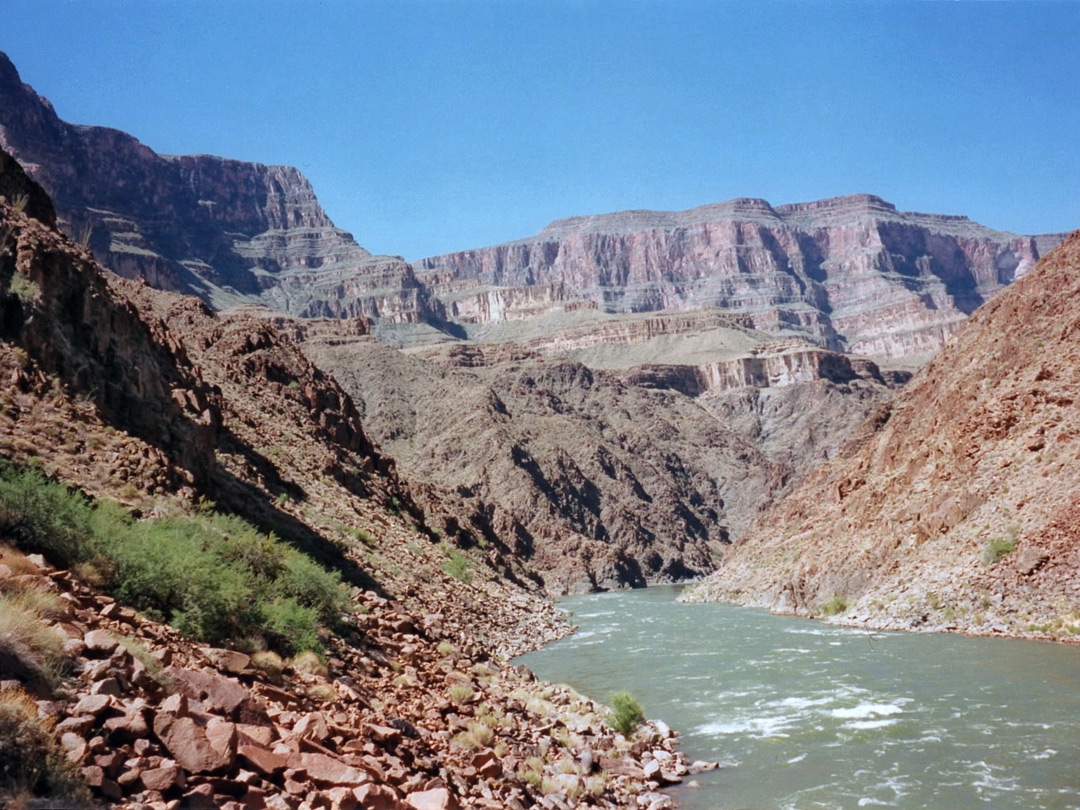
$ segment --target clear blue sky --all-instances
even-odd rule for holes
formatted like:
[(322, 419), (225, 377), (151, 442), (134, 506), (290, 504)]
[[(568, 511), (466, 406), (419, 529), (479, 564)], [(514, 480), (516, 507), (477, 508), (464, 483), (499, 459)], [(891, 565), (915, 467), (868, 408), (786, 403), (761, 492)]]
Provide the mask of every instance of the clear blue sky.
[(876, 193), (905, 210), (963, 214), (992, 227), (1026, 233), (1080, 228), (1080, 2), (685, 2), (674, 0), (333, 1), (314, 2), (242, 1), (3, 0), (0, 43), (24, 76), (71, 123), (107, 125), (127, 131), (161, 153), (206, 153), (302, 168), (331, 217), (370, 250), (415, 258), (528, 236), (557, 217), (634, 208), (680, 209), (741, 196), (763, 197), (776, 204), (858, 192)]

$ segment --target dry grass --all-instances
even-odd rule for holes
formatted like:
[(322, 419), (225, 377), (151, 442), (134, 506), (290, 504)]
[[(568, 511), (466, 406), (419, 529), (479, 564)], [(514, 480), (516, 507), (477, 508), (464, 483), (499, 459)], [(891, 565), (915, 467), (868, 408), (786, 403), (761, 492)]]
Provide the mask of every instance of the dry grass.
[(328, 677), (328, 669), (322, 659), (317, 653), (310, 651), (304, 651), (291, 660), (291, 666), (297, 671), (321, 677)]
[(475, 696), (475, 692), (472, 687), (466, 684), (454, 684), (449, 691), (449, 695), (452, 701), (459, 704), (469, 703)]
[(480, 750), (489, 747), (495, 739), (494, 731), (488, 726), (477, 722), (469, 722), (467, 729), (454, 737), (454, 742), (460, 746), (469, 750)]
[(23, 601), (23, 594), (0, 594), (0, 651), (18, 661), (45, 684), (54, 689), (58, 685), (66, 662), (63, 650), (67, 638), (60, 630), (49, 625), (43, 617), (34, 607), (34, 597), (29, 603)]
[(263, 672), (273, 681), (280, 681), (285, 665), (285, 663), (279, 654), (265, 649), (264, 651), (255, 652), (251, 657), (250, 664)]
[(89, 797), (86, 787), (78, 781), (75, 767), (67, 761), (54, 740), (51, 722), (40, 717), (34, 700), (22, 690), (2, 690), (0, 694), (0, 790), (19, 795), (44, 795), (69, 799), (65, 806), (84, 803)]

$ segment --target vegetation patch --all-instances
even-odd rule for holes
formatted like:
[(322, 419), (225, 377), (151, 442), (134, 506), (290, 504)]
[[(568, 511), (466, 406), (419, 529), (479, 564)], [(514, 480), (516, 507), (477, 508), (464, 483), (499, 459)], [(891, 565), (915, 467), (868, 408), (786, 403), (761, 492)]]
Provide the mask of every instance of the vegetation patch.
[(472, 582), (474, 575), (472, 568), (472, 563), (466, 555), (461, 552), (444, 545), (443, 547), (447, 555), (445, 559), (441, 562), (441, 567), (443, 571), (453, 578), (467, 584)]
[(68, 806), (89, 801), (89, 791), (78, 779), (75, 767), (65, 757), (56, 743), (51, 723), (39, 716), (36, 702), (21, 689), (0, 690), (0, 791), (19, 796), (33, 795), (67, 799), (67, 803), (53, 806)]
[(214, 644), (253, 639), (289, 655), (304, 650), (321, 650), (320, 629), (335, 624), (349, 604), (338, 574), (327, 571), (271, 534), (262, 534), (244, 520), (203, 509), (155, 520), (135, 520), (114, 501), (93, 502), (33, 468), (22, 468), (0, 461), (0, 531), (25, 551), (42, 553), (60, 567), (90, 566), (114, 597), (173, 625), (191, 637)]
[(627, 737), (631, 736), (646, 719), (641, 705), (629, 692), (621, 691), (613, 694), (610, 699), (611, 703), (611, 711), (607, 718), (608, 725), (616, 731)]
[(983, 556), (983, 561), (986, 566), (994, 565), (1010, 553), (1015, 549), (1015, 537), (1006, 536), (993, 538), (988, 539), (984, 547)]
[(834, 595), (828, 601), (821, 603), (818, 607), (819, 611), (824, 615), (829, 616), (840, 615), (847, 611), (849, 607), (848, 602), (838, 595)]

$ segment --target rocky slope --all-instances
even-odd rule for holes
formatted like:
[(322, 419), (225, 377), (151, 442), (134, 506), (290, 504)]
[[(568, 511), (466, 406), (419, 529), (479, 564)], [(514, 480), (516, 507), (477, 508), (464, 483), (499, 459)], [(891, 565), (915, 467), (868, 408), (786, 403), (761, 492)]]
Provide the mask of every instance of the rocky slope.
[(744, 335), (756, 348), (723, 362), (702, 366), (651, 366), (601, 371), (567, 359), (543, 357), (516, 344), (457, 345), (407, 354), (364, 337), (308, 336), (302, 347), (318, 366), (329, 370), (363, 407), (364, 423), (384, 450), (393, 456), (421, 501), (453, 512), (455, 528), (539, 572), (549, 593), (584, 591), (682, 579), (711, 571), (724, 544), (746, 532), (763, 510), (812, 464), (836, 451), (860, 419), (892, 392), (872, 363), (856, 370), (849, 359), (806, 344), (769, 345), (764, 335)]
[[(126, 503), (140, 526), (209, 508), (211, 500), (342, 573), (352, 603), (321, 665), (203, 647), (98, 590), (96, 569), (58, 570), (42, 558), (12, 549), (26, 539), (8, 506), (0, 517), (0, 595), (4, 628), (0, 637), (0, 795), (45, 767), (58, 774), (66, 760), (96, 800), (127, 807), (397, 808), (639, 806), (637, 798), (685, 772), (668, 734), (649, 726), (629, 741), (604, 726), (601, 709), (565, 690), (534, 683), (500, 661), (567, 631), (565, 623), (535, 592), (518, 586), (495, 548), (482, 555), (434, 539), (428, 520), (388, 460), (371, 445), (349, 396), (265, 318), (216, 316), (200, 302), (112, 276), (54, 228), (48, 202), (8, 156), (0, 157), (0, 379), (0, 452), (5, 460), (41, 469), (92, 495)], [(45, 670), (24, 637), (51, 648), (60, 660)], [(29, 764), (18, 758), (30, 741), (39, 747)], [(647, 802), (659, 808), (668, 800), (656, 793)]]
[[(512, 290), (540, 287), (573, 293), (609, 312), (628, 312), (719, 307), (750, 315), (756, 328), (775, 333), (794, 334), (832, 349), (882, 358), (921, 358), (931, 355), (975, 308), (1029, 269), (1055, 237), (1027, 237), (992, 231), (963, 217), (898, 212), (892, 205), (872, 195), (858, 195), (775, 207), (763, 200), (743, 199), (677, 212), (634, 211), (558, 220), (530, 239), (426, 259), (418, 263), (420, 275), (444, 281), (475, 279), (477, 284)], [(497, 307), (472, 305), (460, 312), (474, 319), (506, 317)]]
[(868, 437), (852, 443), (839, 458), (824, 466), (764, 518), (758, 528), (728, 552), (720, 569), (693, 592), (692, 598), (731, 600), (799, 614), (839, 613), (843, 621), (888, 627), (1063, 637), (1080, 632), (1080, 587), (1074, 575), (1080, 556), (1076, 517), (1079, 501), (1076, 362), (1080, 359), (1080, 233), (1072, 234), (1017, 283), (977, 311), (945, 348), (864, 430)]
[(335, 227), (319, 204), (307, 179), (296, 168), (256, 164), (205, 155), (162, 156), (126, 133), (103, 127), (71, 125), (58, 117), (51, 104), (22, 82), (13, 64), (0, 52), (0, 147), (11, 153), (54, 200), (61, 225), (71, 236), (87, 242), (100, 262), (125, 278), (145, 277), (154, 287), (197, 295), (217, 308), (255, 299), (298, 315), (345, 317), (382, 314), (391, 320), (412, 320), (427, 314), (425, 294), (406, 263), (397, 258), (372, 256), (347, 233)]

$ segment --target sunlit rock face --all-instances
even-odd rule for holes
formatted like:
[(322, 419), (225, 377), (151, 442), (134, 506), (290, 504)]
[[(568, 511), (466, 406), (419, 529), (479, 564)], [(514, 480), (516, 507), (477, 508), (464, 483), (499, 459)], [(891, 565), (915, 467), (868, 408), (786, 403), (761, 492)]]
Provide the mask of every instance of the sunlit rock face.
[(802, 204), (774, 206), (761, 199), (740, 199), (681, 212), (631, 211), (558, 220), (529, 239), (426, 259), (417, 264), (420, 272), (497, 287), (536, 287), (571, 291), (606, 312), (629, 312), (723, 308), (749, 314), (758, 330), (796, 335), (831, 349), (886, 358), (918, 357), (933, 354), (970, 312), (1007, 284), (1024, 274), (1058, 238), (1021, 236), (991, 230), (962, 217), (899, 212), (892, 205), (872, 195), (855, 195)]

